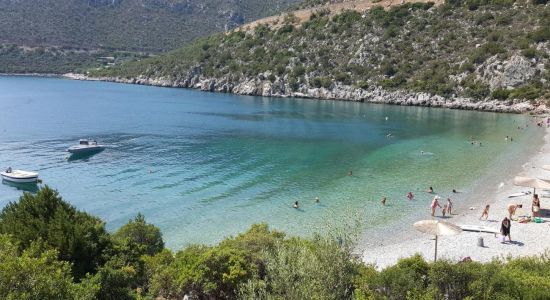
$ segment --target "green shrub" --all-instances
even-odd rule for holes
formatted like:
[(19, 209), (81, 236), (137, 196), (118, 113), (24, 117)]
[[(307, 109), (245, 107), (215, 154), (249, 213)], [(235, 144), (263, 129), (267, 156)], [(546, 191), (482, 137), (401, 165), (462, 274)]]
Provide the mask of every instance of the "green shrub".
[(127, 239), (143, 248), (144, 254), (150, 255), (154, 255), (164, 249), (164, 244), (160, 230), (155, 226), (146, 222), (144, 216), (140, 213), (133, 219), (116, 231), (113, 238), (123, 241)]
[(496, 89), (491, 93), (491, 97), (494, 99), (500, 100), (504, 100), (508, 99), (509, 95), (510, 95), (510, 91), (506, 89)]
[(59, 259), (72, 263), (73, 275), (78, 278), (82, 278), (88, 272), (94, 273), (98, 265), (102, 265), (104, 261), (102, 254), (110, 245), (109, 236), (104, 227), (104, 223), (98, 218), (79, 211), (61, 198), (57, 192), (47, 186), (39, 190), (37, 194), (24, 193), (17, 202), (10, 202), (0, 213), (0, 233), (11, 234), (18, 243), (21, 250), (29, 247), (33, 241), (40, 239), (48, 246), (57, 250), (59, 254)]
[(533, 58), (537, 55), (537, 51), (533, 48), (526, 48), (528, 49), (524, 49), (521, 51), (522, 55), (528, 58)]
[(312, 85), (317, 88), (322, 88), (320, 87), (326, 88), (330, 88), (332, 84), (332, 80), (328, 77), (314, 77), (312, 81)]

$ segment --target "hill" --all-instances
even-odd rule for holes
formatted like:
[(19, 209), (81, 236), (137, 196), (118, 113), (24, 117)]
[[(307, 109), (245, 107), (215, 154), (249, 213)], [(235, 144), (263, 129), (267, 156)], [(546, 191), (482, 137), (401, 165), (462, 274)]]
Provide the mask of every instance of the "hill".
[[(56, 60), (63, 59), (71, 65), (75, 63), (70, 61), (79, 59), (70, 51), (77, 51), (80, 56), (85, 52), (102, 52), (109, 51), (113, 55), (118, 56), (120, 51), (129, 51), (141, 53), (157, 53), (178, 48), (199, 37), (233, 28), (247, 22), (276, 13), (292, 4), (297, 3), (301, 0), (276, 0), (268, 1), (246, 0), (204, 0), (200, 1), (182, 0), (28, 0), (22, 1), (0, 0), (0, 43), (5, 48), (11, 49), (11, 56), (20, 58), (15, 60), (4, 57), (0, 72), (5, 72), (11, 69), (27, 69), (39, 71), (46, 68), (37, 62), (41, 60), (40, 55), (46, 53), (46, 58)], [(54, 69), (59, 66), (59, 62), (49, 64)], [(91, 55), (86, 57), (95, 61), (98, 57)], [(1, 57), (6, 53), (4, 49), (0, 53)], [(29, 47), (39, 52), (28, 51)]]
[[(529, 2), (506, 0), (453, 0), (438, 6), (428, 3), (407, 3), (387, 9), (376, 6), (365, 12), (347, 10), (335, 14), (320, 8), (306, 22), (301, 22), (292, 14), (285, 15), (283, 23), (275, 27), (257, 25), (252, 31), (238, 30), (226, 35), (218, 34), (198, 41), (186, 47), (162, 56), (93, 71), (89, 75), (106, 80), (168, 86), (197, 88), (205, 90), (269, 96), (291, 96), (436, 106), (488, 110), (521, 111), (534, 108), (541, 100), (550, 98), (550, 64), (549, 60), (550, 22), (550, 5)], [(532, 103), (514, 104), (528, 99)]]

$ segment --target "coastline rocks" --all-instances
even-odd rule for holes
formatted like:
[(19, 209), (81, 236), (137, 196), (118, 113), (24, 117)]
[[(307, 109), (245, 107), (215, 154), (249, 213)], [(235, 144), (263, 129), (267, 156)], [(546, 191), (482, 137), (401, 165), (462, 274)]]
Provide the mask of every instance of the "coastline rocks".
[[(546, 106), (534, 104), (528, 101), (506, 101), (490, 100), (476, 101), (472, 99), (461, 97), (455, 97), (447, 98), (422, 92), (418, 93), (403, 91), (389, 91), (377, 86), (367, 89), (362, 89), (347, 85), (335, 84), (329, 88), (319, 87), (313, 87), (303, 84), (294, 92), (289, 92), (291, 89), (284, 79), (278, 78), (272, 81), (263, 76), (263, 80), (259, 78), (242, 78), (235, 83), (230, 77), (216, 78), (208, 78), (200, 75), (200, 71), (194, 68), (186, 77), (177, 79), (140, 77), (136, 78), (103, 77), (99, 78), (92, 78), (82, 74), (65, 74), (65, 77), (77, 80), (96, 80), (166, 87), (178, 87), (198, 89), (205, 91), (231, 93), (242, 95), (249, 95), (277, 97), (291, 97), (366, 102), (410, 106), (442, 107), (443, 108), (484, 111), (514, 113), (524, 113), (530, 111), (541, 113), (547, 112)], [(495, 79), (495, 82), (513, 84), (531, 75), (520, 75), (514, 73), (502, 73), (501, 79)], [(523, 58), (519, 59), (511, 59), (510, 64), (524, 64)]]

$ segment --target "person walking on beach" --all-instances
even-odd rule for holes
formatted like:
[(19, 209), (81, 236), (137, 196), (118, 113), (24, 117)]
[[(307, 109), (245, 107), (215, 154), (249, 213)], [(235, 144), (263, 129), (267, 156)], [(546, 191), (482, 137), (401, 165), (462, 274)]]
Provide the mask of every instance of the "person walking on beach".
[(484, 209), (480, 218), (480, 220), (484, 218), (486, 221), (488, 218), (488, 216), (490, 205), (486, 205), (486, 207)]
[(452, 215), (452, 208), (453, 204), (450, 198), (448, 198), (447, 201), (447, 211), (449, 215)]
[(507, 208), (509, 215), (509, 219), (512, 220), (513, 215), (515, 215), (517, 208), (522, 208), (522, 204), (509, 204), (507, 207)]
[(414, 198), (414, 196), (412, 192), (408, 192), (407, 196), (408, 200), (413, 200)]
[(533, 195), (532, 206), (532, 213), (533, 217), (540, 217), (540, 200), (537, 193)]
[(386, 204), (387, 197), (386, 199), (386, 197), (382, 197), (382, 198), (381, 202), (384, 207)]
[(503, 237), (502, 238), (502, 243), (506, 242), (505, 241), (505, 237), (508, 236), (509, 242), (512, 242), (510, 232), (511, 224), (510, 220), (506, 217), (505, 217), (502, 222), (500, 231)]
[(440, 197), (436, 195), (433, 199), (431, 205), (431, 209), (432, 211), (431, 216), (434, 217), (435, 215), (435, 211), (437, 207), (441, 208), (441, 206), (438, 201), (438, 200)]

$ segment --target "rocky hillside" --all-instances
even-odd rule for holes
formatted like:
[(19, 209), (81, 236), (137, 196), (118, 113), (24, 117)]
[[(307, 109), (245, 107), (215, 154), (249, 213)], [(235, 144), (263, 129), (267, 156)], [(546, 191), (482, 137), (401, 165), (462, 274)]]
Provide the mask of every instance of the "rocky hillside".
[(321, 8), (304, 23), (299, 23), (292, 14), (286, 15), (282, 25), (275, 28), (264, 25), (257, 26), (252, 32), (241, 30), (209, 37), (166, 55), (93, 71), (88, 75), (108, 80), (155, 85), (198, 88), (204, 90), (268, 96), (290, 96), (423, 105), (489, 110), (521, 111), (534, 108), (539, 103), (550, 98), (550, 6), (543, 0), (530, 1), (496, 0), (453, 0), (438, 6), (428, 3), (408, 3), (385, 10), (381, 6), (362, 12), (348, 10), (335, 15)]
[[(242, 24), (285, 10), (289, 5), (298, 3), (302, 0), (272, 0), (268, 1), (250, 0), (21, 0), (0, 0), (0, 45), (11, 50), (10, 56), (1, 58), (6, 64), (0, 65), (0, 72), (8, 72), (13, 69), (23, 69), (53, 71), (60, 65), (56, 62), (74, 64), (85, 51), (112, 51), (111, 55), (119, 56), (118, 51), (128, 51), (144, 53), (157, 53), (178, 48), (199, 37), (234, 28)], [(40, 59), (36, 52), (19, 50), (13, 47), (31, 47), (47, 54), (46, 59), (55, 52), (64, 54), (55, 56), (54, 63), (38, 63)], [(72, 55), (71, 51), (76, 51), (79, 55)], [(6, 52), (0, 52), (1, 57)], [(9, 57), (17, 58), (12, 61)], [(83, 60), (93, 58), (89, 56)]]

